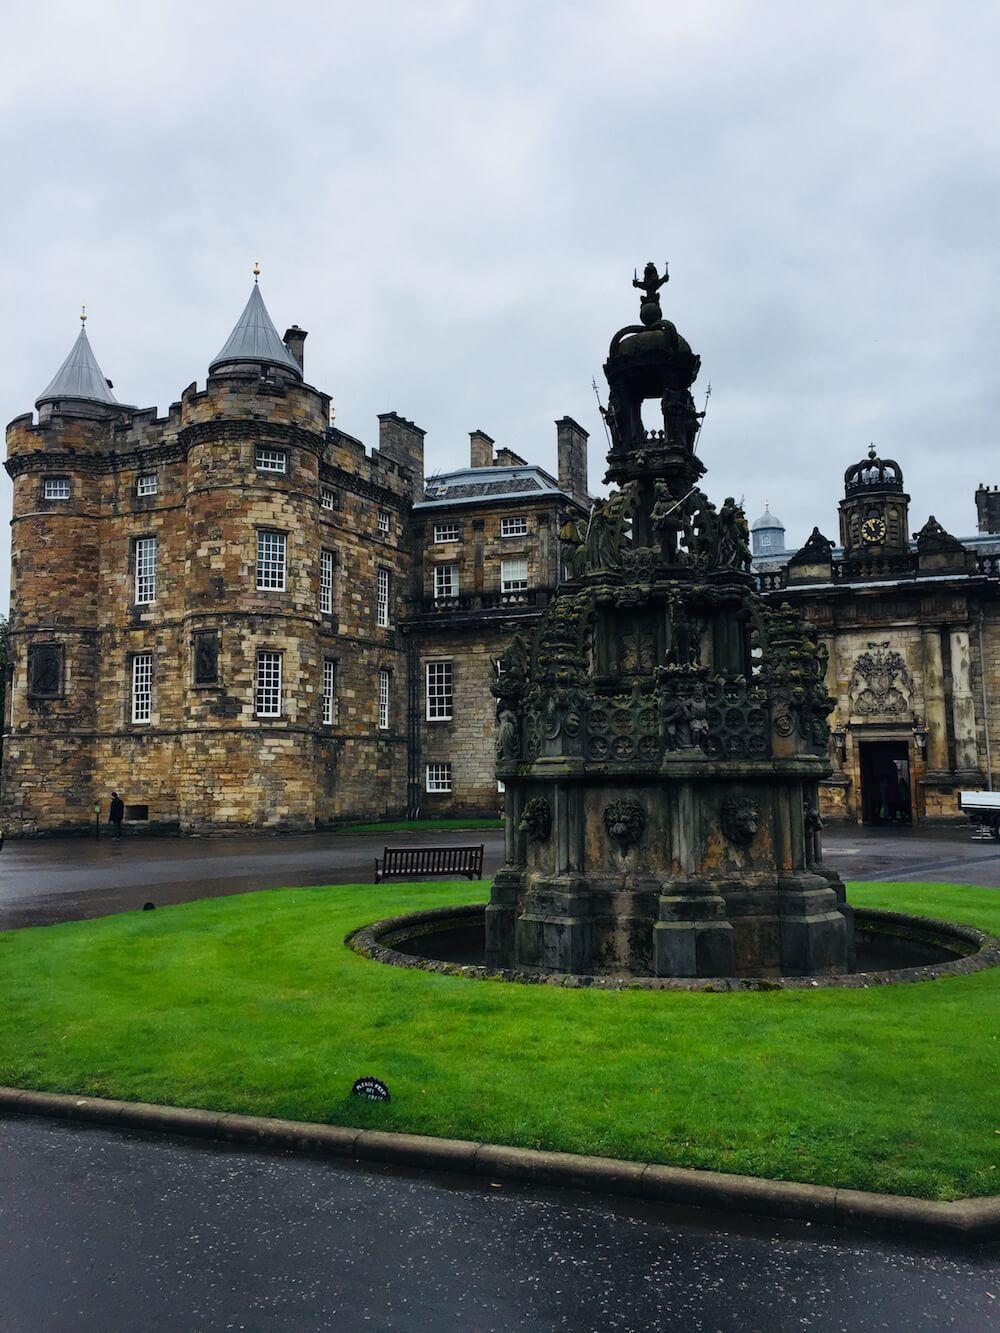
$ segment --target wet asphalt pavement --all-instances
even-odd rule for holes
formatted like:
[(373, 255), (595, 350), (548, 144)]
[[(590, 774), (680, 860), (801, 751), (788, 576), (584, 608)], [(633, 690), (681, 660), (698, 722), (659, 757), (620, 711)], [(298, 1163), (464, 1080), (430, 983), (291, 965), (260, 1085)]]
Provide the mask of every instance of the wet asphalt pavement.
[(819, 1228), (596, 1200), (574, 1193), (319, 1161), (68, 1124), (0, 1118), (0, 1329), (26, 1333), (153, 1330), (404, 1330), (411, 1333), (483, 1330), (670, 1331), (726, 1333), (852, 1333), (875, 1330), (987, 1332), (1000, 1318), (1000, 1254), (895, 1243)]
[[(8, 841), (0, 854), (0, 930), (84, 918), (137, 909), (148, 899), (162, 905), (259, 889), (337, 883), (372, 882), (374, 857), (387, 845), (484, 844), (484, 876), (491, 877), (502, 861), (503, 837), (499, 831), (425, 831), (419, 833), (367, 835), (323, 834), (222, 839), (126, 837), (120, 842), (79, 838)], [(828, 829), (825, 836), (826, 860), (847, 879), (941, 881), (1000, 887), (1000, 842), (973, 842), (968, 827), (926, 830)]]

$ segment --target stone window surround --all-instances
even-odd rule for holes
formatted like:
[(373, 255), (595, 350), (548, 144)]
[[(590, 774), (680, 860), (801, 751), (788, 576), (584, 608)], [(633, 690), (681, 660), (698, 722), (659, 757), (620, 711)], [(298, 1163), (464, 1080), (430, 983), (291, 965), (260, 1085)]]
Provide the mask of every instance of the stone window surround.
[[(433, 530), (433, 544), (443, 544), (461, 541), (461, 523), (450, 522), (435, 523)], [(455, 535), (441, 535), (445, 533), (452, 533)]]
[(137, 476), (136, 483), (136, 494), (138, 498), (146, 498), (158, 494), (158, 476), (156, 472), (150, 473), (142, 473)]
[(152, 724), (154, 689), (155, 684), (154, 655), (149, 649), (130, 653), (128, 657), (129, 667), (128, 679), (129, 691), (127, 717), (132, 725), (143, 726)]
[(336, 725), (339, 720), (338, 679), (339, 659), (325, 656), (322, 663), (322, 717), (323, 725), (328, 726)]
[(324, 483), (320, 488), (319, 500), (321, 509), (327, 512), (331, 512), (336, 511), (339, 507), (338, 498), (338, 494), (335, 488)]
[[(268, 527), (255, 528), (256, 539), (255, 585), (257, 592), (287, 592), (287, 563), (288, 535), (285, 531)], [(276, 579), (280, 573), (280, 583), (262, 583), (262, 574), (270, 573), (271, 578)], [(280, 542), (269, 543), (269, 539), (280, 539)], [(272, 556), (268, 558), (269, 544)]]
[(391, 668), (381, 667), (378, 672), (378, 694), (377, 698), (378, 714), (378, 731), (389, 731), (391, 727), (391, 698), (392, 672)]
[[(284, 652), (280, 649), (258, 647), (255, 651), (254, 688), (254, 714), (255, 718), (273, 719), (283, 717), (283, 662)], [(273, 711), (261, 708), (261, 702), (265, 695), (273, 697), (276, 706)]]
[(387, 566), (379, 565), (376, 570), (376, 623), (379, 628), (392, 628), (392, 572)]
[(331, 615), (334, 611), (334, 595), (336, 560), (336, 555), (334, 551), (328, 548), (321, 548), (319, 562), (319, 590), (318, 603), (320, 614)]
[(159, 559), (158, 540), (155, 534), (146, 532), (133, 535), (131, 539), (131, 557), (133, 602), (135, 606), (149, 606), (156, 602), (158, 589)]
[(500, 538), (505, 540), (528, 537), (528, 518), (524, 515), (500, 517)]
[[(514, 557), (501, 559), (501, 594), (507, 594), (528, 591), (528, 562), (527, 557)], [(518, 567), (516, 574), (512, 567)], [(523, 575), (519, 572), (523, 565)]]
[(425, 791), (429, 794), (451, 794), (453, 790), (452, 781), (452, 765), (450, 761), (436, 761), (425, 764)]
[(458, 597), (460, 585), (460, 574), (458, 562), (451, 562), (433, 565), (433, 578), (434, 582), (433, 593), (435, 600), (450, 600)]
[(41, 498), (48, 501), (68, 501), (71, 497), (72, 492), (71, 479), (67, 476), (48, 476), (43, 478)]
[(425, 706), (424, 710), (425, 722), (437, 724), (453, 721), (454, 701), (454, 667), (453, 658), (428, 658), (424, 663)]
[(257, 444), (254, 449), (254, 467), (257, 472), (269, 475), (287, 475), (289, 470), (288, 463), (288, 451), (284, 448), (267, 445)]
[(390, 511), (385, 509), (379, 509), (377, 512), (377, 530), (380, 534), (385, 535), (391, 534), (392, 528), (392, 515)]

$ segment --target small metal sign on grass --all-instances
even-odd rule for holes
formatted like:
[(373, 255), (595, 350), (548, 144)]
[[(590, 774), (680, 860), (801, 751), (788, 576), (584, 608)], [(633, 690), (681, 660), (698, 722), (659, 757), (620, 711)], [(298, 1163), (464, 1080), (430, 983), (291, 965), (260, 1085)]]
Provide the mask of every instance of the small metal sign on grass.
[(390, 1094), (386, 1085), (379, 1079), (370, 1076), (366, 1076), (356, 1080), (352, 1088), (353, 1095), (376, 1101), (390, 1101)]

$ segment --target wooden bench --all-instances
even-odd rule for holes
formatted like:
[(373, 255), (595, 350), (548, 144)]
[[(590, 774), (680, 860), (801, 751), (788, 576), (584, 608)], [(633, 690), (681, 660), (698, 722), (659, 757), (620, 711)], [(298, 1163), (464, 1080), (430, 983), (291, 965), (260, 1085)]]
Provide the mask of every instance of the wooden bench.
[(452, 846), (385, 848), (381, 862), (375, 858), (375, 883), (391, 878), (409, 879), (415, 876), (430, 875), (466, 875), (470, 880), (481, 878), (484, 846)]

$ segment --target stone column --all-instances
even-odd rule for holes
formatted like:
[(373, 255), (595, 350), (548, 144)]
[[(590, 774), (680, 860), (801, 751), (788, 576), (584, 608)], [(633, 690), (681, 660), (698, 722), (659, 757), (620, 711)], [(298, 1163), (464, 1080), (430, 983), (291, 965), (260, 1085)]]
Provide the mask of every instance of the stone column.
[(926, 763), (929, 776), (945, 775), (949, 771), (945, 693), (940, 630), (936, 626), (923, 629), (922, 643), (925, 720), (927, 734)]
[(952, 672), (952, 712), (955, 743), (955, 765), (957, 774), (979, 777), (979, 768), (974, 698), (972, 689), (969, 632), (964, 629), (954, 629), (950, 635), (951, 664)]

